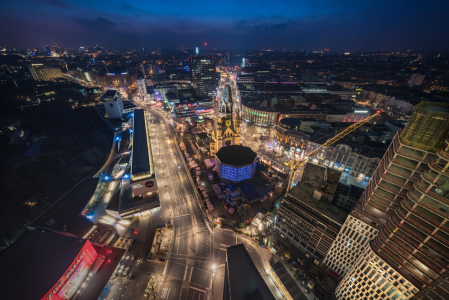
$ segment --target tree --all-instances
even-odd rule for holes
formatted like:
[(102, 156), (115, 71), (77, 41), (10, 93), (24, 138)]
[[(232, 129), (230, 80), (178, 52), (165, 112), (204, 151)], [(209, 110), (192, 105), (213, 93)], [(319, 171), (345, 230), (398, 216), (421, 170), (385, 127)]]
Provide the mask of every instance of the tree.
[(247, 213), (246, 209), (241, 209), (239, 212), (238, 219), (239, 223), (239, 227), (240, 225), (241, 227), (245, 225), (246, 217)]

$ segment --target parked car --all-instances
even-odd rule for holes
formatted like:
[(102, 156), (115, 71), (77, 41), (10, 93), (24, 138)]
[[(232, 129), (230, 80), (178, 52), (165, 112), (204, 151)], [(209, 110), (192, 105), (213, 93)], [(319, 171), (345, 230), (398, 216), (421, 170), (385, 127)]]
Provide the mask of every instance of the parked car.
[(135, 257), (136, 256), (132, 255), (130, 257), (130, 261), (134, 261)]

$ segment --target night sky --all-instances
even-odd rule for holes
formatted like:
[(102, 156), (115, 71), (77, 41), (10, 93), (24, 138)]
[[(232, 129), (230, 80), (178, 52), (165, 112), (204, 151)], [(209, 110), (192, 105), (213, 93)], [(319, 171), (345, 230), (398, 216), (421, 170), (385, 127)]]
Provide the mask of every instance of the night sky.
[(344, 0), (231, 0), (224, 1), (204, 0), (197, 1), (173, 0), (142, 1), (88, 0), (67, 1), (63, 0), (2, 0), (0, 8), (0, 45), (24, 47), (43, 46), (54, 44), (72, 47), (99, 45), (106, 47), (124, 48), (130, 46), (156, 48), (192, 48), (208, 43), (208, 48), (229, 49), (267, 49), (310, 50), (328, 48), (332, 50), (426, 50), (449, 51), (449, 1), (419, 0), (396, 1)]

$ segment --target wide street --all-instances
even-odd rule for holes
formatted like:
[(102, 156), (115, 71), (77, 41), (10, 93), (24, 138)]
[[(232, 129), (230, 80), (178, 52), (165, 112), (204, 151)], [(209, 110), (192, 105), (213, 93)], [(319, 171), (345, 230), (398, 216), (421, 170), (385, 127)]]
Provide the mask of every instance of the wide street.
[[(150, 120), (150, 133), (155, 161), (156, 174), (158, 181), (161, 199), (161, 207), (162, 215), (170, 217), (175, 230), (172, 248), (169, 254), (164, 271), (163, 282), (158, 294), (158, 299), (222, 299), (224, 279), (224, 266), (226, 258), (226, 247), (244, 242), (251, 254), (260, 271), (265, 275), (260, 256), (265, 255), (264, 261), (268, 263), (267, 255), (272, 255), (260, 247), (254, 247), (252, 242), (245, 237), (237, 237), (231, 230), (210, 230), (205, 223), (201, 209), (200, 204), (195, 197), (195, 193), (185, 169), (180, 154), (176, 148), (171, 121), (156, 110), (148, 109)], [(282, 299), (272, 282), (268, 281), (275, 295)]]

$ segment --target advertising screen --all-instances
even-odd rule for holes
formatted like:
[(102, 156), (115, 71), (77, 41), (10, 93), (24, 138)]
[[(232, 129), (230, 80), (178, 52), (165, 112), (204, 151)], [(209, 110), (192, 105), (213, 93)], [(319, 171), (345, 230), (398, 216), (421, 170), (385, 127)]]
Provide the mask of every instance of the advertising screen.
[(143, 180), (136, 182), (131, 183), (132, 191), (133, 191), (133, 195), (141, 195), (158, 190), (156, 179), (146, 179), (148, 180)]
[(47, 300), (49, 299), (54, 300), (67, 299), (71, 299), (74, 294), (86, 276), (89, 272), (89, 270), (95, 261), (97, 257), (97, 253), (90, 242), (86, 241), (83, 247), (67, 270), (53, 287), (41, 300)]
[(57, 295), (62, 299), (70, 299), (76, 291), (83, 280), (88, 273), (90, 266), (83, 260), (82, 260), (70, 278), (60, 290)]

